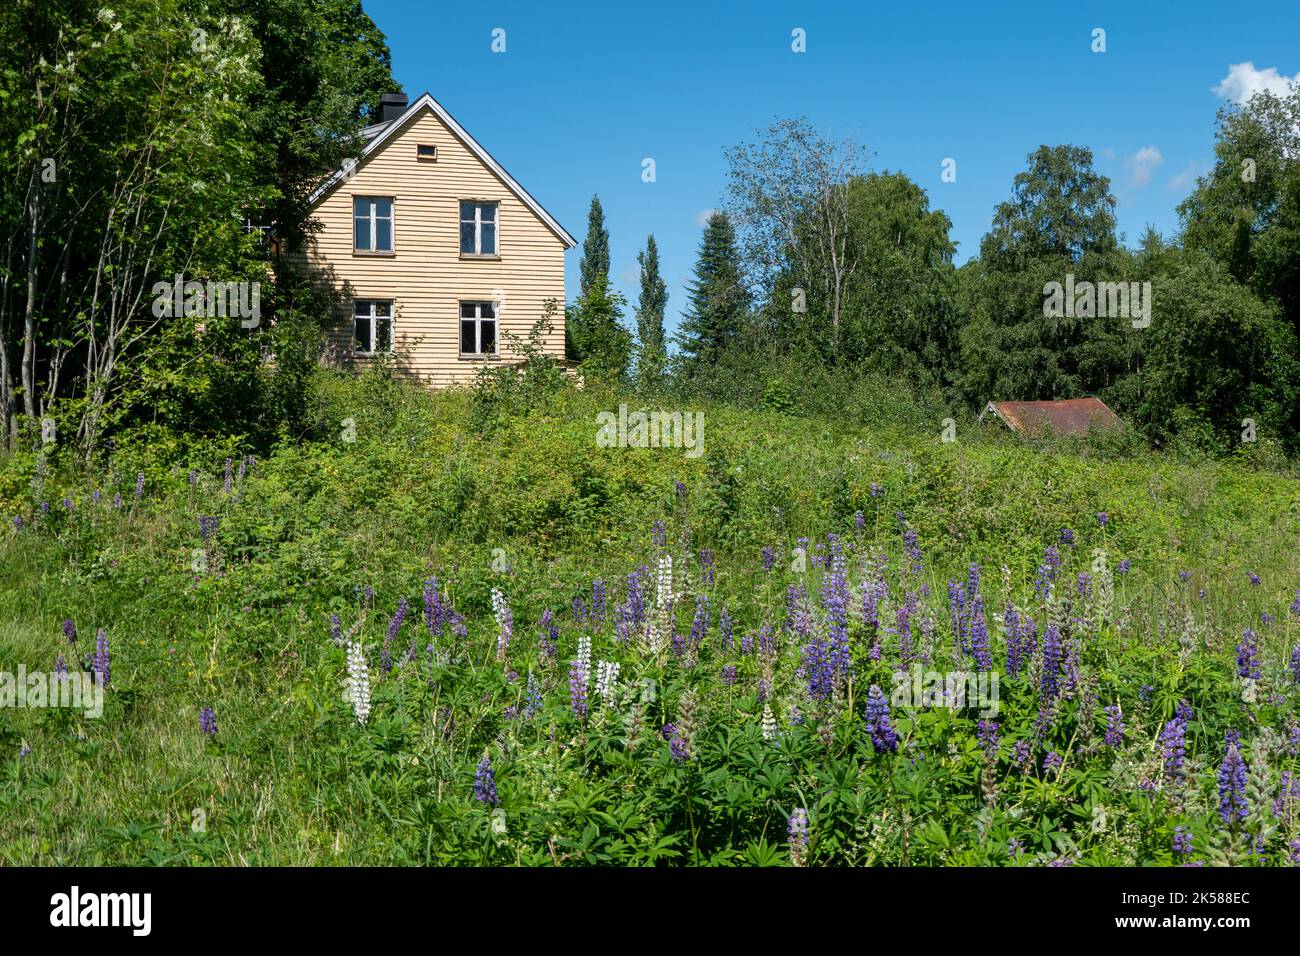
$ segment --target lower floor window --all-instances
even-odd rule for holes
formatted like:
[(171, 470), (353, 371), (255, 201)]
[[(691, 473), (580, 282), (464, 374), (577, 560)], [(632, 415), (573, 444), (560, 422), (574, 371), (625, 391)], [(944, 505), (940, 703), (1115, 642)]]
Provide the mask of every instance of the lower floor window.
[(493, 302), (462, 302), (460, 306), (460, 351), (462, 355), (496, 355), (496, 317)]
[(392, 351), (392, 302), (388, 300), (354, 300), (354, 347), (358, 354), (388, 353)]

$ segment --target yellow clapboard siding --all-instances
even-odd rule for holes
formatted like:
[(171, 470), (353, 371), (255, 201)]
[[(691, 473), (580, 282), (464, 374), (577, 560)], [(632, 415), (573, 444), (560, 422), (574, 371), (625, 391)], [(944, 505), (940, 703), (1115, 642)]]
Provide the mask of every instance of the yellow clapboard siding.
[[(558, 307), (545, 351), (562, 359), (564, 352), (564, 241), (430, 110), (423, 110), (353, 170), (351, 177), (335, 186), (317, 205), (313, 216), (322, 225), (301, 258), (321, 279), (357, 299), (392, 299), (394, 304), (394, 342), (402, 371), (437, 386), (469, 381), (483, 362), (459, 358), (459, 303), (465, 300), (492, 301), (500, 290), (504, 304), (498, 317), (498, 353), (508, 361), (505, 332), (524, 338), (542, 313), (546, 299), (555, 298)], [(393, 197), (393, 255), (356, 255), (353, 250), (353, 196)], [(459, 203), (463, 198), (498, 202), (498, 260), (466, 260), (461, 257), (459, 243)], [(369, 360), (352, 354), (351, 318), (328, 336), (332, 353), (342, 361), (359, 364)], [(432, 144), (438, 149), (436, 162), (416, 160), (416, 144)]]

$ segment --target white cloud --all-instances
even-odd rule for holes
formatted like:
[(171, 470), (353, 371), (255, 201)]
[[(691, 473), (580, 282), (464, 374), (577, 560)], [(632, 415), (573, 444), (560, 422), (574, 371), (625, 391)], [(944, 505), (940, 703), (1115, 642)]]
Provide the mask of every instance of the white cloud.
[(1125, 159), (1125, 166), (1130, 172), (1132, 185), (1139, 188), (1145, 187), (1151, 180), (1154, 170), (1164, 164), (1164, 158), (1156, 146), (1147, 146), (1140, 149), (1134, 154)]
[(1237, 64), (1230, 64), (1228, 74), (1212, 91), (1220, 97), (1240, 104), (1247, 102), (1256, 92), (1267, 91), (1280, 97), (1288, 94), (1290, 83), (1300, 83), (1300, 72), (1293, 79), (1279, 74), (1276, 68), (1256, 69), (1252, 60)]
[(1183, 171), (1170, 177), (1165, 186), (1167, 191), (1180, 192), (1187, 192), (1194, 186), (1199, 172), (1197, 162), (1190, 162)]
[(1116, 159), (1116, 151), (1110, 147), (1103, 147), (1098, 150), (1098, 155), (1103, 159), (1109, 161)]
[(710, 218), (717, 210), (712, 208), (708, 208), (697, 212), (695, 219), (697, 224), (700, 228), (704, 228)]

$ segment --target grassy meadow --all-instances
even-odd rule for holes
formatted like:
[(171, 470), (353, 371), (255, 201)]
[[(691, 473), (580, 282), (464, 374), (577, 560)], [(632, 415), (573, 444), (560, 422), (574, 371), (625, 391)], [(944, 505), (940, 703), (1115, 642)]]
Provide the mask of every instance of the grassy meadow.
[[(286, 442), (262, 459), (204, 449), (166, 464), (145, 445), (120, 449), (107, 475), (54, 466), (34, 490), (35, 460), (16, 455), (0, 466), (0, 672), (96, 671), (111, 661), (98, 719), (69, 708), (0, 708), (0, 864), (1044, 865), (1288, 864), (1300, 859), (1300, 479), (1248, 461), (1193, 460), (1123, 447), (1025, 445), (961, 421), (954, 444), (919, 429), (703, 404), (705, 453), (597, 446), (597, 412), (656, 404), (595, 389), (560, 389), (529, 411), (501, 410), (485, 430), (470, 392), (425, 393), (381, 379), (322, 376), (311, 398), (321, 440)], [(927, 674), (997, 677), (996, 709), (897, 696)]]

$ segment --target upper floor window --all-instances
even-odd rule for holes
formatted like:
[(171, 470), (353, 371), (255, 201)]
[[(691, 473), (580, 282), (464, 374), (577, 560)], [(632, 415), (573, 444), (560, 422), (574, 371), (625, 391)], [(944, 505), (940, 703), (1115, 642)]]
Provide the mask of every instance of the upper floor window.
[(392, 300), (354, 300), (354, 352), (369, 355), (392, 352)]
[(417, 144), (417, 159), (423, 161), (436, 161), (437, 157), (437, 150), (435, 145), (429, 144)]
[(460, 306), (460, 353), (464, 356), (496, 355), (496, 322), (494, 302), (462, 302)]
[(389, 197), (370, 197), (356, 196), (354, 200), (354, 248), (355, 252), (388, 253), (393, 252), (393, 199)]
[(472, 255), (493, 256), (497, 255), (497, 220), (498, 204), (494, 202), (463, 200), (460, 203), (460, 250), (462, 255)]

